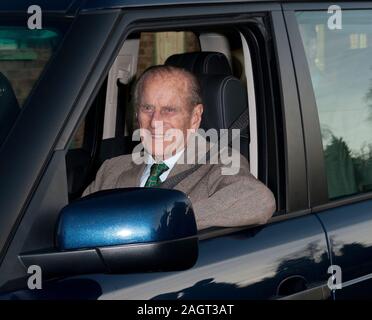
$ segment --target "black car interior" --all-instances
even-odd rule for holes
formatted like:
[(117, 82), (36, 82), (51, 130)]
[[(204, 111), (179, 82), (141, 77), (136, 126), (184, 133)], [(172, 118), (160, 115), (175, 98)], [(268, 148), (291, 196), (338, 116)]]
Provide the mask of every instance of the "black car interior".
[(98, 156), (101, 146), (103, 127), (103, 123), (105, 102), (107, 81), (104, 82), (85, 119), (84, 138), (81, 148), (71, 149), (67, 152), (66, 157), (67, 181), (70, 200), (78, 198), (89, 181), (91, 176), (97, 171), (101, 163)]

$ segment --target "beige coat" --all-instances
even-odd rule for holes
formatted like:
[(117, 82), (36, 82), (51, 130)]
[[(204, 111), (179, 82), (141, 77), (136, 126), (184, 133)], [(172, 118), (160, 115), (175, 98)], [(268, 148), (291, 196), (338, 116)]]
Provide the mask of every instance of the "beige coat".
[[(274, 196), (266, 186), (250, 174), (248, 161), (240, 155), (240, 166), (236, 175), (221, 175), (222, 164), (204, 164), (196, 171), (178, 184), (175, 188), (187, 194), (192, 202), (197, 224), (199, 230), (214, 226), (231, 227), (266, 223), (274, 213), (276, 208)], [(101, 190), (139, 186), (141, 177), (147, 164), (137, 164), (132, 161), (132, 154), (112, 158), (105, 161), (97, 173), (95, 180), (84, 191), (83, 196)], [(169, 173), (168, 178), (192, 167), (194, 165), (177, 163)]]

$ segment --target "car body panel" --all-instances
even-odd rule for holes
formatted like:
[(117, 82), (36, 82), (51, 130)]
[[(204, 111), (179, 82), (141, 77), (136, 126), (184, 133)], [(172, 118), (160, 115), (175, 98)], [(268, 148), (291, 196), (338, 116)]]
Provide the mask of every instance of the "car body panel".
[[(325, 234), (315, 214), (290, 220), (253, 228), (214, 238), (199, 240), (199, 257), (195, 266), (188, 270), (179, 272), (136, 273), (124, 275), (109, 275), (101, 274), (70, 277), (50, 285), (46, 284), (42, 290), (33, 292), (28, 290), (11, 293), (7, 297), (27, 299), (44, 299), (48, 297), (53, 297), (57, 299), (66, 299), (72, 295), (75, 289), (85, 293), (86, 298), (97, 299), (252, 299), (271, 299), (282, 298), (288, 295), (298, 293), (295, 287), (291, 286), (290, 279), (299, 279), (304, 280), (304, 291), (324, 286), (328, 278), (327, 270), (330, 264)], [(318, 294), (316, 298), (321, 299), (325, 298)], [(302, 294), (306, 298), (307, 292)]]
[(112, 275), (102, 275), (90, 278), (99, 283), (102, 289), (102, 295), (99, 299), (270, 299), (277, 298), (280, 285), (289, 277), (296, 275), (306, 278), (308, 288), (326, 283), (327, 275), (326, 270), (329, 266), (328, 253), (325, 235), (318, 220), (313, 216), (308, 216), (285, 222), (273, 224), (215, 238), (199, 241), (199, 257), (195, 266), (190, 270), (174, 273), (140, 274), (116, 276)]
[(64, 14), (68, 12), (71, 7), (74, 3), (79, 2), (76, 0), (60, 0), (56, 1), (40, 0), (17, 0), (13, 1), (1, 1), (0, 6), (0, 12), (4, 11), (17, 12), (21, 12), (26, 14), (29, 7), (33, 5), (39, 6), (44, 12), (51, 12)]
[[(367, 285), (365, 281), (372, 278), (372, 200), (366, 200), (359, 203), (345, 205), (341, 207), (328, 209), (318, 214), (326, 230), (329, 241), (330, 250), (332, 254), (332, 264), (340, 267), (343, 287), (347, 289), (336, 290), (336, 298), (363, 298), (372, 296), (372, 287)], [(360, 287), (365, 287), (361, 292)]]

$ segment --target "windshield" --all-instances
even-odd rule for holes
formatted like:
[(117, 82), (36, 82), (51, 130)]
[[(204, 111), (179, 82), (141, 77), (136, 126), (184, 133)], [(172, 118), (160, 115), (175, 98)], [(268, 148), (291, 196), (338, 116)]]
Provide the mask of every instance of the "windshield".
[(0, 26), (0, 145), (1, 145), (17, 118), (20, 111), (37, 81), (60, 41), (61, 37), (60, 33), (56, 30), (52, 29), (37, 29), (31, 30), (26, 27), (14, 26)]

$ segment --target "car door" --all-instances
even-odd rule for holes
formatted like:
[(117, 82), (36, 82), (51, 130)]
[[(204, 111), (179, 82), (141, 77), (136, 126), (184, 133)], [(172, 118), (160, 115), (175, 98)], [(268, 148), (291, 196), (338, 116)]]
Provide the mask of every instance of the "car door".
[[(281, 94), (285, 116), (286, 145), (291, 147), (285, 150), (287, 157), (287, 183), (286, 187), (287, 201), (286, 214), (275, 216), (270, 224), (264, 226), (238, 229), (219, 229), (203, 231), (199, 237), (199, 257), (195, 266), (188, 271), (167, 273), (122, 275), (100, 275), (83, 277), (98, 282), (102, 292), (99, 299), (238, 299), (332, 299), (327, 283), (330, 274), (326, 273), (330, 265), (326, 237), (322, 226), (316, 215), (308, 215), (307, 196), (304, 147), (301, 139), (302, 133), (300, 112), (295, 90), (296, 86), (283, 19), (280, 10), (272, 12), (270, 16), (273, 22), (275, 43), (279, 62), (279, 74), (282, 90)], [(247, 10), (254, 11), (254, 6), (247, 6)]]
[[(111, 10), (99, 10), (88, 3), (78, 17), (61, 51), (56, 58), (66, 62), (70, 58), (76, 67), (82, 58), (77, 58), (73, 49), (81, 42), (79, 35), (90, 30), (92, 21), (99, 37), (88, 37), (81, 51), (86, 53), (85, 62), (79, 68), (82, 72), (71, 88), (74, 71), (63, 72), (61, 64), (58, 70), (58, 81), (67, 81), (66, 90), (71, 90), (69, 99), (64, 99), (65, 107), (71, 108), (71, 114), (61, 107), (58, 122), (63, 132), (59, 137), (48, 135), (50, 140), (32, 161), (41, 167), (41, 157), (49, 146), (51, 154), (33, 191), (28, 190), (30, 199), (26, 207), (23, 219), (18, 218), (19, 226), (10, 237), (10, 244), (1, 266), (1, 290), (8, 293), (4, 297), (40, 299), (46, 298), (119, 299), (202, 299), (210, 298), (275, 299), (280, 298), (325, 299), (330, 298), (330, 292), (327, 288), (328, 272), (330, 262), (325, 232), (318, 217), (312, 214), (309, 206), (304, 144), (300, 108), (292, 60), (281, 7), (276, 4), (227, 4), (222, 8), (214, 5), (173, 7), (165, 10), (156, 6), (127, 10), (123, 4), (122, 12)], [(18, 260), (18, 255), (25, 251), (37, 250), (53, 245), (53, 231), (60, 208), (67, 204), (67, 187), (64, 157), (67, 150), (69, 140), (79, 119), (86, 111), (89, 100), (108, 68), (113, 57), (129, 30), (139, 20), (148, 27), (153, 22), (162, 28), (162, 23), (185, 19), (197, 21), (197, 15), (203, 16), (203, 25), (208, 17), (222, 24), (234, 18), (244, 20), (242, 13), (263, 15), (271, 22), (273, 31), (269, 36), (272, 46), (261, 53), (272, 51), (265, 68), (272, 68), (277, 78), (277, 100), (273, 99), (272, 104), (266, 101), (263, 107), (275, 109), (277, 120), (275, 128), (273, 119), (259, 118), (270, 127), (267, 131), (280, 138), (269, 143), (283, 154), (282, 171), (275, 173), (285, 181), (280, 209), (268, 225), (237, 228), (218, 228), (205, 230), (199, 234), (199, 257), (195, 266), (187, 271), (120, 275), (83, 275), (46, 282), (42, 290), (16, 290), (26, 287), (27, 275)], [(57, 84), (56, 80), (46, 77), (36, 93), (45, 95), (45, 99), (53, 100)], [(268, 165), (264, 169), (270, 171), (276, 162), (263, 151)], [(45, 130), (49, 127), (41, 121), (41, 129)], [(72, 103), (79, 94), (80, 99), (77, 104)], [(6, 199), (2, 197), (1, 205), (7, 205)], [(51, 90), (45, 93), (47, 82)], [(12, 212), (21, 213), (13, 207)]]
[(107, 275), (103, 274), (79, 276), (43, 284), (43, 291), (22, 291), (14, 292), (8, 297), (27, 299), (111, 299), (117, 300), (148, 299), (158, 300), (167, 299), (303, 299), (331, 299), (331, 293), (327, 286), (329, 261), (326, 241), (321, 225), (315, 216), (311, 215), (282, 222), (273, 223), (264, 227), (238, 231), (226, 230), (209, 231), (200, 235), (199, 246), (199, 255), (196, 265), (189, 270), (174, 272), (141, 273), (122, 275)]
[(308, 156), (308, 176), (313, 178), (309, 186), (310, 202), (326, 231), (331, 253), (331, 263), (337, 267), (340, 286), (335, 292), (335, 299), (368, 298), (372, 296), (371, 282), (372, 262), (372, 236), (370, 232), (372, 221), (371, 178), (371, 155), (370, 150), (372, 135), (370, 120), (371, 64), (370, 55), (372, 48), (369, 40), (372, 33), (372, 6), (366, 3), (350, 2), (332, 8), (330, 3), (317, 4), (285, 5), (285, 14), (289, 32), (299, 86), (304, 124), (305, 140)]

